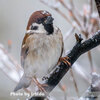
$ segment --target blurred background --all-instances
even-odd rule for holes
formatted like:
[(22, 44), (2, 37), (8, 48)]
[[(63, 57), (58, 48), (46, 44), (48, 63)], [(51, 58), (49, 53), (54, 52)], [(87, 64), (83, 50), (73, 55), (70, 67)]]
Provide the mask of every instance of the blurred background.
[[(98, 14), (96, 8), (96, 6), (94, 0), (64, 0), (66, 1), (60, 0), (0, 0), (0, 57), (1, 55), (0, 62), (0, 100), (21, 100), (25, 100), (26, 96), (10, 96), (10, 94), (14, 89), (21, 76), (23, 73), (23, 69), (20, 68), (20, 53), (22, 40), (26, 31), (26, 28), (28, 20), (30, 16), (34, 11), (41, 10), (46, 10), (50, 12), (54, 18), (54, 24), (58, 26), (61, 30), (64, 37), (65, 52), (68, 53), (74, 45), (76, 41), (75, 38), (75, 32), (79, 34), (81, 33), (84, 40), (90, 37), (99, 29), (100, 29), (99, 25), (100, 25), (98, 18)], [(73, 66), (71, 70), (65, 75), (61, 82), (50, 94), (53, 100), (67, 100), (66, 98), (70, 98), (68, 100), (75, 100), (83, 95), (83, 94), (91, 83), (91, 72), (95, 72), (99, 73), (100, 68), (100, 63), (99, 59), (100, 55), (100, 47), (97, 47), (90, 52), (85, 54), (81, 56)], [(24, 90), (20, 90), (21, 93)]]

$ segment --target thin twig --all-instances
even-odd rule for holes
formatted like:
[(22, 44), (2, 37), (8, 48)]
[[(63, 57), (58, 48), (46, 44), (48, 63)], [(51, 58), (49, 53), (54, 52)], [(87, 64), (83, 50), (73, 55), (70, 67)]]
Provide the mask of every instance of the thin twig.
[(62, 85), (60, 81), (58, 85), (59, 87), (62, 91), (64, 95), (64, 100), (67, 100), (66, 89), (66, 85)]
[(79, 26), (81, 27), (81, 25), (79, 21), (76, 17), (74, 13), (73, 12), (72, 7), (69, 8), (67, 4), (62, 0), (59, 0), (60, 3), (61, 1), (61, 3), (69, 12), (71, 16), (78, 25)]
[(88, 51), (88, 56), (90, 64), (91, 69), (91, 73), (95, 71), (93, 64), (92, 58), (91, 51)]
[(77, 84), (73, 73), (72, 69), (70, 69), (70, 72), (73, 79), (73, 83), (78, 97), (79, 97), (79, 93)]

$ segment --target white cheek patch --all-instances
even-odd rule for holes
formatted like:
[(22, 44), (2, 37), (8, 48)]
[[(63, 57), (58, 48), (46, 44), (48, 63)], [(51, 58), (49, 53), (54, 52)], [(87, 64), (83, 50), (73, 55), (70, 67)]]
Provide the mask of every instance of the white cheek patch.
[(35, 32), (40, 33), (47, 33), (46, 30), (45, 30), (43, 25), (41, 24), (37, 24), (38, 28), (37, 30), (34, 30)]
[(32, 25), (33, 27), (36, 26), (39, 28), (36, 30), (31, 30), (31, 27), (30, 25), (30, 29), (29, 27), (30, 30), (27, 30), (26, 34), (27, 33), (47, 33), (47, 31), (45, 30), (43, 25), (41, 24), (33, 23)]
[(39, 24), (35, 23), (33, 23), (32, 26), (39, 26)]

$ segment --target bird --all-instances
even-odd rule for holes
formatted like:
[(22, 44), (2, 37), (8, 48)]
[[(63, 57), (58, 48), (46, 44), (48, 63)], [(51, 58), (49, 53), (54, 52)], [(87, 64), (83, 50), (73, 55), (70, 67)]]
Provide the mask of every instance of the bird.
[(61, 31), (58, 27), (54, 25), (53, 20), (54, 22), (54, 19), (50, 13), (48, 11), (44, 10), (40, 10), (38, 11), (33, 12), (29, 19), (26, 29), (26, 32), (24, 38), (22, 42), (21, 51), (21, 66), (23, 67), (24, 71), (24, 73), (22, 77), (17, 85), (14, 90), (15, 91), (19, 90), (20, 89), (29, 87), (32, 81), (36, 83), (43, 92), (43, 89), (41, 85), (38, 80), (40, 78), (49, 73), (53, 70), (60, 60), (70, 65), (70, 63), (63, 57), (62, 56), (64, 46), (63, 43), (63, 37)]

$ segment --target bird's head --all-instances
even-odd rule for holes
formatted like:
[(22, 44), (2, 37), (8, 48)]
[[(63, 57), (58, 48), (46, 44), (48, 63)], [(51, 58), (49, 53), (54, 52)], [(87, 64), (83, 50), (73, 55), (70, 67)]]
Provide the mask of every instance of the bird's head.
[(54, 32), (53, 21), (55, 19), (53, 19), (51, 14), (49, 12), (42, 10), (38, 11), (37, 11), (32, 14), (29, 19), (27, 27), (27, 32), (31, 32), (40, 33), (45, 33), (49, 35), (53, 33)]

